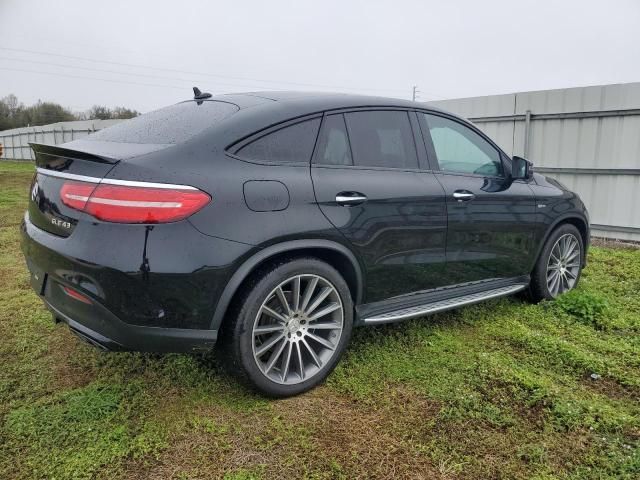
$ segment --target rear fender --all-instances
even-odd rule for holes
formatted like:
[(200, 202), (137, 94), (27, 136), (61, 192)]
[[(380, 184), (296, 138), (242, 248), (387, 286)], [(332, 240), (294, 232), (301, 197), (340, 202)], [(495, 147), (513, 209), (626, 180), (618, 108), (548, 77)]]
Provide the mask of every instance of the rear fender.
[(226, 313), (235, 294), (244, 281), (259, 265), (280, 254), (298, 252), (303, 250), (318, 249), (338, 252), (348, 259), (355, 273), (356, 279), (356, 294), (354, 300), (355, 305), (362, 301), (363, 283), (362, 268), (355, 256), (346, 246), (333, 241), (321, 239), (304, 239), (284, 242), (264, 248), (249, 258), (234, 272), (222, 293), (218, 302), (211, 324), (211, 329), (219, 329)]

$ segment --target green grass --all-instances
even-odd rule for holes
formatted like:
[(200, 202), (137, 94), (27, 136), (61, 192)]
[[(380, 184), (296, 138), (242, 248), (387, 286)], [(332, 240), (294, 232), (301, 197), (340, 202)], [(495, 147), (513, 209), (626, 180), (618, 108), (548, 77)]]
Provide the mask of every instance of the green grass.
[(245, 390), (220, 371), (213, 358), (182, 355), (104, 354), (78, 342), (63, 325), (54, 325), (38, 298), (31, 292), (19, 245), (19, 225), (26, 203), (33, 168), (29, 163), (0, 162), (0, 478), (24, 479), (57, 478), (214, 478), (237, 479), (298, 478), (318, 479), (367, 478), (439, 478), (634, 479), (640, 477), (640, 250), (593, 248), (579, 288), (557, 301), (531, 305), (516, 298), (503, 299), (407, 323), (357, 330), (348, 354), (324, 386), (296, 398), (272, 402)]

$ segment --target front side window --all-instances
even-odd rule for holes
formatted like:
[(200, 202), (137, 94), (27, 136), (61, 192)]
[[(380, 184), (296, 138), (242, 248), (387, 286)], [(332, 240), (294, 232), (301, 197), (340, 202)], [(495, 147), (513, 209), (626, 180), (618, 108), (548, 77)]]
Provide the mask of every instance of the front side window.
[(407, 111), (364, 111), (345, 114), (353, 155), (354, 164), (358, 166), (365, 166), (410, 169), (418, 169), (418, 160), (411, 126)]
[(238, 150), (237, 155), (248, 160), (254, 160), (272, 163), (282, 163), (309, 162), (312, 154), (320, 122), (320, 118), (316, 118), (285, 127), (265, 135), (257, 139)]
[(502, 176), (503, 170), (499, 152), (489, 143), (472, 129), (450, 119), (430, 114), (423, 114), (429, 130), (435, 151), (440, 171), (493, 176)]

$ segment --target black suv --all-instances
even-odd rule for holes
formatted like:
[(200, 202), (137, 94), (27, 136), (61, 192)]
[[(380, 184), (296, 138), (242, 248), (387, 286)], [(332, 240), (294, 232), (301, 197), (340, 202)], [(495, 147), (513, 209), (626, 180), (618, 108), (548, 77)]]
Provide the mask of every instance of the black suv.
[(463, 119), (420, 103), (362, 96), (284, 92), (210, 96), (196, 90), (196, 98), (121, 123), (84, 138), (58, 146), (34, 145), (37, 167), (24, 220), (22, 244), (34, 288), (58, 321), (64, 321), (79, 337), (102, 349), (172, 352), (206, 352), (219, 342), (220, 357), (234, 373), (269, 395), (284, 396), (300, 393), (319, 383), (333, 369), (348, 344), (353, 326), (399, 321), (526, 290), (533, 301), (556, 296), (576, 286), (585, 260), (589, 237), (588, 213), (578, 196), (558, 182), (533, 172), (531, 164), (520, 157), (510, 158), (482, 132)]

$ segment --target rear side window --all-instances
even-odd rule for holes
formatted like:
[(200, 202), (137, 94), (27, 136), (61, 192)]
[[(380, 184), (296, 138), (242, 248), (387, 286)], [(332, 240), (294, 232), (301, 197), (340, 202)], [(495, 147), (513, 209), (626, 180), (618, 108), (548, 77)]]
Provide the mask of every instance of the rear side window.
[(91, 140), (124, 143), (149, 144), (175, 144), (184, 142), (233, 114), (239, 110), (237, 106), (226, 102), (210, 101), (199, 102), (188, 101), (167, 107), (127, 120), (88, 136), (85, 140)]
[(353, 165), (349, 142), (343, 116), (340, 114), (326, 116), (323, 122), (322, 130), (318, 139), (318, 143), (314, 163), (330, 165)]
[(282, 128), (261, 137), (238, 150), (237, 155), (248, 160), (253, 160), (276, 163), (309, 162), (313, 151), (320, 123), (320, 119), (316, 118)]
[(418, 169), (418, 160), (411, 126), (407, 112), (401, 111), (364, 111), (345, 114), (353, 156), (354, 164), (358, 166), (363, 166)]

